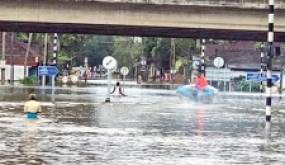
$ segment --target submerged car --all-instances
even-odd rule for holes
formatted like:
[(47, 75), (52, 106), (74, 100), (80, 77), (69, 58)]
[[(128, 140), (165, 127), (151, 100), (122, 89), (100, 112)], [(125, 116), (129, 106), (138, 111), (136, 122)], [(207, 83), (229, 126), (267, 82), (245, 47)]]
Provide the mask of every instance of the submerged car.
[(178, 94), (180, 98), (185, 97), (189, 98), (192, 101), (199, 102), (203, 103), (208, 104), (212, 103), (214, 99), (214, 96), (218, 93), (218, 89), (217, 89), (210, 85), (207, 86), (205, 90), (198, 90), (196, 89), (194, 84), (190, 85), (185, 85), (181, 86), (176, 89), (176, 93)]

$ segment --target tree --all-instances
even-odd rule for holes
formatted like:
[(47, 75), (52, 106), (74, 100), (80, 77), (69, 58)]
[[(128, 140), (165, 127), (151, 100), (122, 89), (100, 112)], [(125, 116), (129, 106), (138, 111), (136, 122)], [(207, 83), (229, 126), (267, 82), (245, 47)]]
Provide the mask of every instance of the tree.
[[(148, 38), (146, 42), (146, 44), (147, 48), (145, 49), (149, 52), (147, 53), (151, 58), (155, 59), (156, 62), (161, 65), (162, 68), (169, 70), (170, 68), (170, 63), (171, 45), (170, 38)], [(175, 49), (176, 59), (180, 60), (184, 60), (189, 59), (190, 46), (194, 46), (195, 43), (194, 40), (190, 39), (185, 39), (177, 38), (179, 39), (175, 39)]]
[(75, 34), (64, 34), (61, 38), (61, 49), (59, 52), (59, 58), (61, 61), (68, 60), (72, 60), (72, 65), (75, 66), (79, 66), (84, 64), (84, 58), (87, 57), (89, 66), (97, 66), (101, 64), (104, 57), (113, 54), (113, 38), (110, 36), (88, 35)]
[(114, 51), (114, 57), (117, 59), (118, 63), (118, 67), (120, 67), (125, 66), (129, 68), (133, 68), (137, 66), (138, 62), (137, 63), (138, 59), (142, 53), (142, 43), (138, 41), (135, 41), (133, 37), (113, 37), (114, 41), (113, 49)]
[[(58, 61), (61, 63), (67, 61), (72, 61), (72, 66), (79, 66), (84, 64), (84, 57), (87, 57), (89, 66), (97, 66), (102, 64), (102, 61), (105, 56), (113, 55), (118, 61), (118, 67), (125, 66), (129, 67), (130, 69), (137, 66), (141, 55), (146, 56), (157, 64), (157, 66), (161, 66), (165, 70), (169, 70), (171, 47), (170, 38), (164, 38), (144, 37), (142, 42), (137, 40), (133, 37), (111, 36), (94, 35), (76, 34), (59, 34), (60, 45), (58, 53)], [(189, 59), (190, 46), (194, 46), (194, 41), (191, 39), (182, 39), (179, 38), (175, 40), (175, 50), (176, 58), (176, 69), (185, 64), (180, 61), (190, 60)], [(43, 45), (44, 34), (33, 34), (31, 40), (37, 42), (42, 45)], [(25, 42), (29, 41), (29, 36), (25, 33), (17, 33), (16, 36), (18, 40)]]
[(25, 57), (24, 62), (24, 78), (27, 74), (27, 63), (30, 50), (30, 48), (32, 40), (33, 33), (29, 33), (28, 46), (27, 48)]

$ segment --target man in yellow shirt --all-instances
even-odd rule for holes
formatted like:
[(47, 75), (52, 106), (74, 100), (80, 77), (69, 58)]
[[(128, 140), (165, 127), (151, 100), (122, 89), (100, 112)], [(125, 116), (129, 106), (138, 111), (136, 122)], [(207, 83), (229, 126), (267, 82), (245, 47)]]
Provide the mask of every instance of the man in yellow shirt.
[(27, 113), (27, 118), (29, 118), (33, 119), (37, 118), (37, 113), (41, 113), (42, 112), (42, 108), (40, 103), (38, 102), (35, 94), (30, 94), (29, 97), (29, 101), (26, 102), (24, 108), (24, 112)]

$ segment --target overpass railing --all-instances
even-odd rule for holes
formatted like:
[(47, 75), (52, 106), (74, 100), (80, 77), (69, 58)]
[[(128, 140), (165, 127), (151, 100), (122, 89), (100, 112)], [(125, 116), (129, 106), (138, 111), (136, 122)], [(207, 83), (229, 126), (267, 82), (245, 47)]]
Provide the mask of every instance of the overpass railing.
[[(163, 4), (182, 5), (194, 5), (213, 6), (230, 6), (235, 7), (254, 8), (267, 8), (268, 6), (268, 0), (94, 0), (92, 1), (110, 2), (119, 3), (117, 2), (128, 3), (136, 3), (155, 4)], [(275, 8), (285, 8), (285, 0), (275, 0)], [(81, 1), (88, 1), (86, 0), (78, 0)]]

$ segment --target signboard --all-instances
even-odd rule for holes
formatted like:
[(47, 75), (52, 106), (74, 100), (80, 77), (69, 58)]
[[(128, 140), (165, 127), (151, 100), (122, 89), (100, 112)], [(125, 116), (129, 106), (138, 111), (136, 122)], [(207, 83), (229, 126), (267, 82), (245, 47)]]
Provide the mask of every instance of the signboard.
[(125, 76), (129, 73), (129, 69), (126, 67), (122, 67), (120, 70), (121, 74)]
[(0, 68), (5, 68), (6, 62), (5, 60), (0, 60)]
[(146, 71), (147, 67), (146, 69), (146, 65), (144, 65), (141, 67), (141, 71)]
[(214, 69), (206, 68), (206, 72), (207, 78), (209, 81), (230, 81), (231, 77), (231, 70), (226, 68)]
[(194, 56), (192, 56), (192, 60), (195, 61), (200, 61), (200, 57)]
[(141, 65), (146, 65), (147, 63), (147, 57), (143, 56), (141, 56)]
[(198, 69), (199, 67), (200, 62), (198, 61), (193, 61), (193, 65), (192, 63), (194, 69)]
[(222, 57), (216, 57), (213, 62), (215, 67), (218, 67), (219, 68), (223, 66), (224, 65), (224, 61)]
[[(259, 73), (247, 73), (246, 76), (246, 81), (251, 81), (256, 82), (261, 81), (261, 74)], [(272, 77), (272, 81), (274, 84), (277, 83), (280, 79), (279, 75), (275, 74), (273, 74)], [(262, 81), (267, 81), (267, 77), (266, 74), (263, 74), (262, 79)]]
[(58, 74), (59, 72), (58, 68), (55, 66), (38, 66), (38, 76), (54, 76)]
[(141, 61), (141, 65), (146, 65), (146, 61)]
[(103, 59), (103, 63), (102, 61), (104, 67), (107, 69), (112, 69), (116, 67), (117, 62), (115, 58), (111, 56), (107, 56)]

